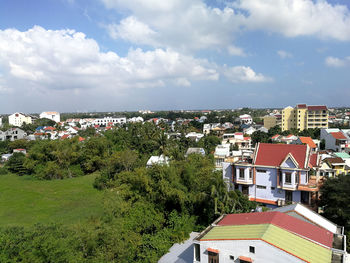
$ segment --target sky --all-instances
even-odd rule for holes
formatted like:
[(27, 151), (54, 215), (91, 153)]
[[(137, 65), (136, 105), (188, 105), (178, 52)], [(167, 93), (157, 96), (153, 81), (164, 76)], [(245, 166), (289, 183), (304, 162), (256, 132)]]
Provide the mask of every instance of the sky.
[(0, 114), (18, 112), (35, 113), (45, 111), (73, 112), (112, 111), (203, 109), (231, 109), (243, 107), (266, 108), (293, 106), (298, 103), (319, 104), (330, 106), (349, 106), (350, 88), (350, 0), (154, 0), (0, 0)]

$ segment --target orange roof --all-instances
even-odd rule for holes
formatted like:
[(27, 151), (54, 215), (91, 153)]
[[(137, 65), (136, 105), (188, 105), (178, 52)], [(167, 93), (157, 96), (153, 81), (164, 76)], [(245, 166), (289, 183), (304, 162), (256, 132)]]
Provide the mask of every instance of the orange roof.
[(68, 134), (66, 134), (61, 137), (62, 139), (66, 139), (71, 135)]
[(217, 253), (218, 255), (219, 251), (220, 250), (209, 248), (207, 248), (207, 251), (210, 252)]
[(253, 262), (253, 261), (250, 257), (240, 256), (239, 255), (239, 259), (243, 261), (249, 262)]
[(314, 148), (313, 149), (317, 147), (315, 143), (314, 142), (311, 137), (299, 137), (302, 143), (304, 144), (308, 144), (310, 148)]
[(347, 139), (342, 132), (332, 132), (330, 133), (335, 139), (339, 139), (346, 140)]

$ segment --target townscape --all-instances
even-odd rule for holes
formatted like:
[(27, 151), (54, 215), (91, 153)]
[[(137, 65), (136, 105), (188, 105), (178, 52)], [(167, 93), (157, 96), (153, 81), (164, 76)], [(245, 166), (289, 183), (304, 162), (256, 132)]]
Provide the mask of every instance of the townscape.
[[(23, 176), (28, 174), (41, 179), (52, 180), (84, 176), (98, 172), (93, 186), (98, 189), (117, 189), (127, 182), (122, 176), (141, 175), (141, 167), (145, 167), (142, 173), (154, 172), (163, 167), (165, 173), (184, 162), (190, 165), (212, 167), (203, 178), (214, 176), (216, 182), (208, 184), (211, 202), (203, 200), (201, 205), (206, 205), (211, 211), (196, 223), (199, 230), (213, 221), (212, 226), (199, 233), (192, 232), (189, 241), (185, 242), (182, 249), (193, 247), (188, 260), (192, 262), (206, 262), (211, 260), (238, 259), (242, 262), (254, 262), (255, 257), (269, 259), (278, 256), (289, 262), (301, 259), (310, 262), (348, 262), (346, 235), (349, 227), (343, 211), (336, 216), (333, 211), (344, 207), (336, 207), (336, 197), (328, 192), (333, 181), (338, 179), (340, 184), (344, 184), (350, 169), (350, 118), (350, 110), (345, 108), (330, 109), (325, 106), (314, 106), (299, 104), (294, 107), (287, 107), (283, 109), (248, 109), (152, 112), (147, 111), (116, 113), (74, 113), (43, 112), (38, 115), (17, 112), (2, 118), (0, 135), (2, 174), (10, 172)], [(169, 262), (180, 256), (179, 251), (166, 253), (166, 247), (159, 262)], [(189, 233), (180, 228), (184, 236), (168, 242), (181, 241)], [(182, 213), (184, 208), (176, 208), (175, 202), (170, 209)], [(246, 231), (256, 224), (256, 229), (247, 236)], [(234, 251), (228, 250), (229, 243), (238, 247)], [(269, 237), (273, 234), (283, 236), (283, 240)], [(113, 154), (106, 154), (105, 150), (112, 146)], [(288, 242), (293, 242), (295, 248), (290, 251)], [(305, 252), (304, 247), (313, 247), (312, 252)], [(198, 215), (195, 210), (186, 216)], [(275, 247), (272, 251), (264, 242)], [(172, 193), (168, 201), (174, 202)], [(249, 252), (243, 248), (249, 244)], [(131, 144), (121, 142), (129, 139)], [(221, 226), (227, 231), (220, 232)], [(237, 206), (237, 202), (246, 202), (242, 204)], [(324, 235), (333, 237), (320, 238)], [(256, 212), (245, 214), (239, 212)]]

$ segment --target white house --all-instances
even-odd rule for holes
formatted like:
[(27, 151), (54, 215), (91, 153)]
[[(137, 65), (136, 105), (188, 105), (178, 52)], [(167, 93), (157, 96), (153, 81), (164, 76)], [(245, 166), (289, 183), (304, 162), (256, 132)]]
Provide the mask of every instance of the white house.
[(46, 118), (52, 120), (56, 122), (60, 122), (60, 114), (61, 113), (52, 111), (50, 112), (42, 112), (40, 115), (40, 119)]
[(169, 162), (169, 157), (163, 156), (165, 155), (162, 155), (158, 156), (151, 156), (149, 160), (147, 162), (146, 167), (150, 167), (154, 165), (167, 165)]
[(241, 124), (246, 124), (248, 125), (253, 123), (253, 120), (251, 116), (247, 114), (242, 114), (244, 115), (240, 115), (239, 117)]
[[(234, 262), (238, 263), (257, 262), (335, 262), (340, 263), (345, 262), (347, 256), (346, 252), (346, 243), (338, 243), (339, 236), (335, 235), (325, 227), (316, 225), (314, 221), (325, 223), (321, 219), (311, 215), (313, 220), (304, 219), (300, 217), (295, 217), (289, 214), (278, 211), (262, 212), (222, 215), (193, 240), (193, 263), (200, 263), (215, 262), (225, 263)], [(302, 212), (310, 217), (310, 213)], [(341, 242), (346, 240), (344, 237)]]
[(9, 123), (9, 124), (14, 126), (21, 127), (23, 123), (32, 124), (32, 120), (33, 121), (31, 116), (23, 113), (16, 112), (8, 117)]
[(94, 120), (94, 125), (98, 125), (113, 126), (119, 124), (125, 124), (126, 122), (126, 118), (124, 117), (114, 118), (116, 117), (105, 117), (103, 118), (98, 118)]
[(202, 138), (204, 137), (204, 134), (193, 132), (188, 133), (185, 137), (188, 138), (190, 138), (190, 139), (195, 141), (197, 142)]

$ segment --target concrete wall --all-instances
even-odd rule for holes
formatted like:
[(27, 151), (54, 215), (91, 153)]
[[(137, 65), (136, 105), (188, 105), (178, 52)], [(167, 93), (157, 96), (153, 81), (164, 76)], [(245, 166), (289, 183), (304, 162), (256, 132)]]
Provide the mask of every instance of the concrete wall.
[[(228, 240), (224, 241), (200, 241), (200, 249), (201, 263), (208, 263), (208, 254), (207, 249), (210, 248), (219, 250), (219, 263), (239, 263), (239, 256), (250, 257), (254, 263), (279, 262), (305, 262), (263, 241), (259, 240)], [(255, 253), (249, 253), (249, 247), (252, 246), (255, 248)], [(230, 256), (234, 256), (234, 260), (230, 259)]]

